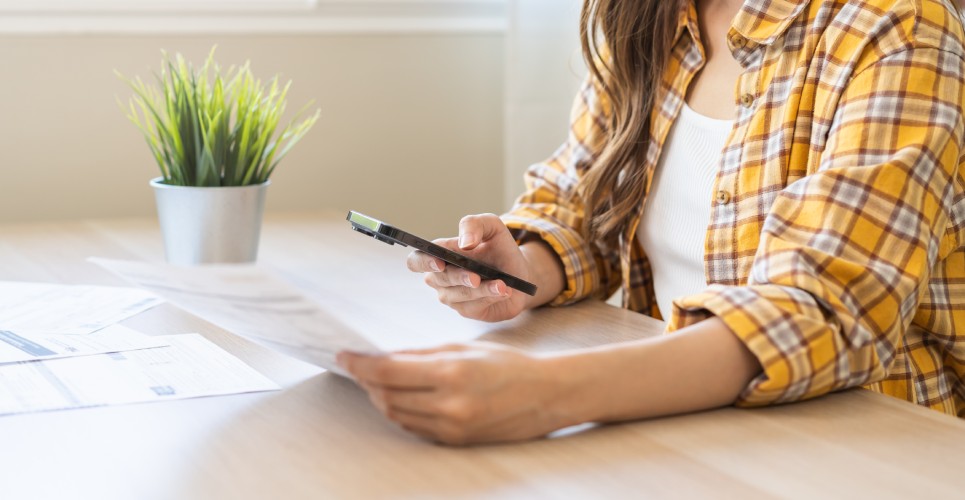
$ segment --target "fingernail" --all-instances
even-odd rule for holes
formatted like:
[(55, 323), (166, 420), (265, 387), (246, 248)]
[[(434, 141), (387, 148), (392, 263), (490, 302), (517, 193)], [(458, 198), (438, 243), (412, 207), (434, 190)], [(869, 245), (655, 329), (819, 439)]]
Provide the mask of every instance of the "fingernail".
[(460, 247), (464, 248), (470, 245), (474, 242), (474, 238), (468, 233), (464, 233), (466, 234), (461, 235), (458, 242)]
[(468, 287), (473, 288), (473, 284), (471, 279), (469, 275), (464, 275), (463, 280), (464, 284)]
[(437, 272), (441, 272), (441, 269), (439, 265), (436, 260), (431, 260), (430, 263), (430, 267), (433, 271)]
[(492, 295), (497, 296), (501, 295), (499, 289), (498, 285), (495, 283), (491, 283), (489, 286), (490, 291)]

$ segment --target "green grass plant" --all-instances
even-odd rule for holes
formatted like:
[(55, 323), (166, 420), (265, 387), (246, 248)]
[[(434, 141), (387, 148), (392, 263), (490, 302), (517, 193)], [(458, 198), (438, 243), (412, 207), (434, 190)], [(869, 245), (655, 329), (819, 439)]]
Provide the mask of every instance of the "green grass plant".
[(304, 108), (276, 135), (285, 107), (291, 81), (281, 86), (277, 75), (265, 84), (254, 77), (247, 62), (239, 68), (233, 67), (224, 72), (215, 61), (213, 48), (203, 65), (197, 70), (180, 53), (172, 58), (164, 51), (160, 74), (155, 73), (156, 85), (146, 84), (139, 76), (131, 79), (117, 73), (134, 91), (126, 111), (128, 117), (142, 132), (154, 158), (160, 168), (164, 184), (184, 186), (237, 186), (259, 184), (267, 181), (279, 163), (304, 136), (319, 118), (319, 110), (306, 118)]

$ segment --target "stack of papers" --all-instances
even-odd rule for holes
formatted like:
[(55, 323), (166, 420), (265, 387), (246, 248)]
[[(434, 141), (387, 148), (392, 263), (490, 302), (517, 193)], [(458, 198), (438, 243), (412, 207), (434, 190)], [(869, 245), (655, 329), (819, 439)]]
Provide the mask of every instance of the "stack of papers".
[(336, 354), (341, 351), (376, 352), (381, 351), (373, 342), (338, 320), (292, 285), (278, 278), (264, 269), (254, 265), (212, 265), (189, 267), (103, 259), (90, 260), (130, 282), (162, 297), (181, 308), (229, 331), (272, 349), (332, 371), (341, 375), (346, 375), (336, 362)]
[(277, 385), (198, 334), (148, 336), (116, 323), (164, 302), (152, 293), (130, 288), (57, 285), (36, 283), (0, 282), (0, 415), (40, 411), (272, 390), (279, 389)]
[(123, 320), (160, 304), (164, 301), (152, 293), (132, 288), (16, 282), (0, 282), (0, 329), (29, 333), (88, 334)]
[(279, 389), (277, 385), (198, 334), (161, 336), (157, 339), (170, 344), (165, 347), (59, 359), (37, 362), (28, 362), (0, 365), (0, 415), (39, 411), (165, 400), (272, 390)]
[(61, 334), (50, 333), (38, 334), (16, 333), (12, 331), (0, 329), (0, 364), (106, 353), (161, 347), (170, 345), (160, 338), (148, 336), (129, 328), (118, 325), (113, 325), (87, 335)]

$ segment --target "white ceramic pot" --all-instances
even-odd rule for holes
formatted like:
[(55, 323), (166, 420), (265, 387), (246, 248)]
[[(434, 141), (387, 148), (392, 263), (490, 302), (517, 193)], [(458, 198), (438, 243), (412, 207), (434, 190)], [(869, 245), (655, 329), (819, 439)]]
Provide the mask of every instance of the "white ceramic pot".
[(155, 193), (158, 214), (168, 263), (180, 265), (191, 265), (211, 263), (239, 263), (254, 262), (257, 258), (260, 230), (267, 187), (270, 181), (257, 185), (229, 187), (196, 187), (165, 185), (162, 178), (155, 178), (150, 183)]

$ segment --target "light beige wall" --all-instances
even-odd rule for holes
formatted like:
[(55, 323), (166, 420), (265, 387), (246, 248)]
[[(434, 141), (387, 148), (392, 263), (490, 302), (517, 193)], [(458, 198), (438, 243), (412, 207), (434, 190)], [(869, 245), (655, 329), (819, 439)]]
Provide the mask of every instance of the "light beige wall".
[(505, 125), (506, 164), (504, 184), (504, 199), (510, 204), (524, 189), (523, 175), (530, 164), (543, 161), (550, 156), (567, 137), (569, 126), (569, 113), (573, 99), (586, 73), (579, 46), (579, 17), (582, 0), (511, 0), (509, 4), (509, 30), (507, 38), (507, 78), (505, 102)]
[(294, 80), (289, 104), (294, 108), (314, 98), (323, 118), (277, 169), (269, 194), (268, 211), (328, 208), (360, 210), (431, 236), (452, 234), (461, 214), (503, 210), (503, 158), (502, 137), (503, 35), (492, 34), (429, 34), (425, 35), (183, 36), (8, 36), (0, 38), (0, 222), (153, 215), (153, 196), (146, 182), (158, 173), (138, 130), (120, 112), (115, 98), (126, 100), (131, 93), (112, 71), (146, 77), (159, 66), (161, 48), (201, 61), (213, 44), (218, 43), (217, 59), (225, 65), (250, 59), (256, 76), (266, 78), (277, 73)]

